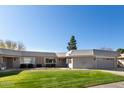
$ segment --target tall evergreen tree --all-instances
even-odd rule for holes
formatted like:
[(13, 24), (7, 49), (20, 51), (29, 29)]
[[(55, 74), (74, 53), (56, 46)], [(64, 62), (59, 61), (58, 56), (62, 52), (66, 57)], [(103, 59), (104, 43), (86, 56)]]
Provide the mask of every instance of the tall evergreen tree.
[(72, 35), (70, 39), (70, 43), (69, 41), (68, 44), (67, 48), (69, 51), (72, 50), (77, 50), (77, 48), (76, 43), (77, 45), (76, 41), (75, 36)]

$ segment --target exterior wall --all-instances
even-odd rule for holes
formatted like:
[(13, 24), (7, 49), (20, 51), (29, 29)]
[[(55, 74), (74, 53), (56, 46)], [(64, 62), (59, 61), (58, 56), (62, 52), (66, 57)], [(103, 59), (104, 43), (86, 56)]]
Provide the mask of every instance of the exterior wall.
[(79, 57), (73, 58), (73, 68), (81, 69), (85, 69), (96, 68), (96, 64), (94, 60), (94, 57), (93, 56), (89, 56), (87, 57)]
[[(4, 57), (1, 56), (0, 59), (0, 70), (1, 68), (1, 67), (5, 67), (5, 69), (9, 69), (8, 68), (10, 69), (15, 68), (19, 68), (20, 66), (20, 62), (19, 57), (6, 57), (8, 56)], [(11, 58), (11, 60), (6, 59), (8, 58)], [(7, 63), (10, 62), (9, 64)], [(10, 64), (11, 64), (11, 65), (10, 66)]]
[(0, 55), (0, 67), (4, 66), (3, 65), (3, 59)]
[(18, 57), (14, 60), (13, 64), (13, 68), (20, 68), (20, 57)]
[(44, 57), (39, 56), (37, 57), (36, 58), (35, 63), (38, 64), (42, 64), (42, 66), (46, 65), (44, 63)]
[(118, 67), (118, 60), (119, 59), (115, 58), (114, 67), (114, 69), (117, 69)]
[(57, 62), (56, 66), (59, 67), (67, 67), (66, 60), (66, 58), (57, 58), (56, 64)]

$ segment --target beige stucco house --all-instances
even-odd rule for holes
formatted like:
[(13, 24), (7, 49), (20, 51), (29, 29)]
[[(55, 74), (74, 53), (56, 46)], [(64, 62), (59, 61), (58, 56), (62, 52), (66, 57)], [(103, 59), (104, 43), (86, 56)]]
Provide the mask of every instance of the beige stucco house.
[(67, 52), (63, 53), (41, 52), (21, 51), (12, 50), (6, 49), (0, 49), (0, 68), (3, 69), (21, 68), (25, 68), (40, 67), (64, 67), (80, 69), (98, 69), (96, 68), (105, 69), (113, 69), (117, 67), (117, 61), (118, 53), (114, 51), (96, 50), (97, 49), (85, 50), (73, 50), (66, 53)]

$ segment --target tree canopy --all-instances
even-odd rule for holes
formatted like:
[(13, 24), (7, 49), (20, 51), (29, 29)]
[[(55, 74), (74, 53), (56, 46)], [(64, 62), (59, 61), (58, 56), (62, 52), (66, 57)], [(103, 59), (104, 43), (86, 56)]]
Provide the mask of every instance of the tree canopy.
[(77, 48), (76, 43), (77, 45), (76, 41), (75, 36), (72, 35), (70, 39), (70, 43), (69, 41), (68, 44), (67, 48), (69, 51), (72, 50), (77, 50)]
[(21, 50), (19, 51), (24, 50), (26, 49), (23, 43), (19, 42), (17, 42), (9, 40), (0, 40), (0, 48), (8, 49), (17, 50)]
[(115, 50), (121, 54), (124, 53), (124, 48), (118, 48), (119, 49)]

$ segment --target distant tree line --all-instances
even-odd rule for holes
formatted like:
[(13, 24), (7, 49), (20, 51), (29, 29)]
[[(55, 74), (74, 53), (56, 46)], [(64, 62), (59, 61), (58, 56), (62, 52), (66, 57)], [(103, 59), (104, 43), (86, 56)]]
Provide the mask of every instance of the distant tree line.
[[(119, 48), (115, 50), (117, 51), (117, 52), (121, 54), (123, 54), (124, 52), (124, 48)], [(104, 50), (114, 51), (113, 50), (112, 48), (108, 48), (104, 47), (99, 49)]]
[[(119, 53), (122, 54), (124, 53), (124, 48), (119, 48), (115, 50)], [(108, 48), (104, 47), (100, 49), (104, 50), (108, 50), (113, 51), (113, 49), (112, 48)]]
[(124, 53), (124, 48), (118, 48), (119, 49), (115, 50), (121, 54)]
[(0, 48), (7, 49), (17, 50), (21, 51), (26, 49), (23, 43), (22, 42), (18, 42), (9, 40), (0, 40)]

